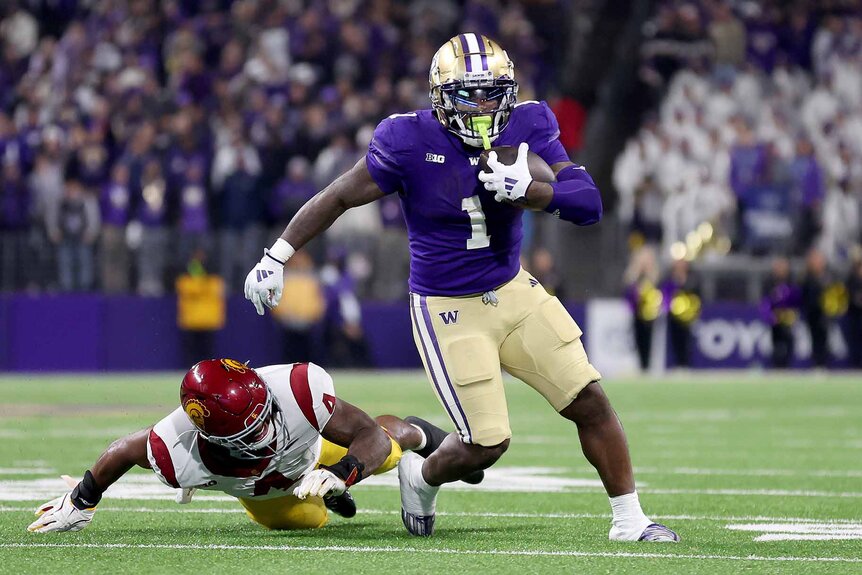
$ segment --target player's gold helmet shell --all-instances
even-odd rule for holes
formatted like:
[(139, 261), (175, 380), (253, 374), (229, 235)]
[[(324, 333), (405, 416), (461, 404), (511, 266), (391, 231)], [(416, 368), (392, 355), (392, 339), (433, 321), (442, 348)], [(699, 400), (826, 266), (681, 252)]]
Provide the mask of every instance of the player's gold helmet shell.
[[(449, 39), (435, 54), (432, 60), (429, 77), (431, 102), (440, 123), (470, 146), (482, 147), (482, 139), (478, 124), (487, 126), (487, 135), (490, 141), (496, 139), (507, 124), (517, 96), (518, 86), (514, 76), (514, 65), (500, 45), (483, 35), (464, 33)], [(480, 116), (485, 119), (474, 123)]]

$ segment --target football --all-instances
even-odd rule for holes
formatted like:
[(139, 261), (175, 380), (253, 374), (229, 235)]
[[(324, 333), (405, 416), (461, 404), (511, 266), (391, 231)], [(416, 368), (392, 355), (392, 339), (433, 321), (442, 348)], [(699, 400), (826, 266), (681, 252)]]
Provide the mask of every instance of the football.
[[(540, 182), (550, 183), (556, 181), (555, 174), (549, 165), (539, 156), (530, 150), (528, 153), (528, 164), (530, 173), (533, 179)], [(498, 146), (482, 151), (480, 155), (479, 164), (482, 171), (487, 172), (491, 171), (487, 164), (488, 160), (488, 154), (492, 151), (496, 152), (498, 160), (505, 165), (511, 165), (516, 161), (518, 151), (517, 147), (511, 146)]]

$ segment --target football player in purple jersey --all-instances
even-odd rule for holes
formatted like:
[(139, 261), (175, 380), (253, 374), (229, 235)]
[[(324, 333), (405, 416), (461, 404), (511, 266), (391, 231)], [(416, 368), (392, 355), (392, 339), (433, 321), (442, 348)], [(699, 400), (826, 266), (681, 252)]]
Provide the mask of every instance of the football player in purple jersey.
[[(403, 522), (409, 533), (425, 537), (433, 533), (438, 486), (494, 464), (508, 448), (511, 434), (501, 372), (502, 368), (542, 394), (556, 411), (576, 424), (583, 452), (598, 472), (610, 498), (613, 516), (609, 537), (613, 540), (679, 541), (677, 533), (648, 519), (639, 503), (624, 431), (599, 382), (601, 376), (589, 362), (580, 338), (583, 333), (556, 297), (551, 296), (519, 265), (523, 209), (542, 210), (580, 226), (598, 223), (602, 214), (601, 195), (584, 167), (573, 164), (559, 141), (559, 126), (545, 102), (516, 102), (517, 88), (512, 61), (495, 41), (470, 32), (449, 39), (433, 57), (430, 74), (432, 108), (388, 117), (379, 124), (364, 159), (305, 204), (245, 280), (245, 294), (261, 315), (282, 298), (282, 266), (293, 253), (330, 226), (346, 210), (398, 193), (407, 226), (411, 259), (409, 284), (411, 317), (416, 346), (433, 389), (457, 430), (428, 458), (406, 453), (399, 463)], [(489, 153), (487, 173), (479, 170), (479, 154), (492, 145), (518, 147), (518, 159), (510, 166), (498, 161), (494, 152)], [(533, 180), (526, 157), (529, 150), (541, 157), (557, 176), (553, 184)]]

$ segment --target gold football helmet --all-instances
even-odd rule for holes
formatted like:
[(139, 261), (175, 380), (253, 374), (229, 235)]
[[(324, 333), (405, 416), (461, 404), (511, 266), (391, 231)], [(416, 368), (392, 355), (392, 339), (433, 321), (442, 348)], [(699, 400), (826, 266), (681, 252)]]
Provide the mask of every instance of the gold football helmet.
[(518, 85), (514, 78), (514, 66), (507, 54), (498, 44), (485, 36), (466, 32), (452, 38), (437, 51), (432, 60), (429, 77), (431, 103), (441, 124), (467, 144), (476, 147), (489, 147), (508, 123), (511, 112), (516, 102)]

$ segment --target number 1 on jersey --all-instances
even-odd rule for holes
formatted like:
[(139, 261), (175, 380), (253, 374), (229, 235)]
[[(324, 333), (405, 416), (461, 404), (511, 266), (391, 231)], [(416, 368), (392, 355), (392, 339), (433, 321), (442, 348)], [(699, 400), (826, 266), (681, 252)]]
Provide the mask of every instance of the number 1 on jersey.
[(478, 194), (462, 200), (462, 210), (467, 212), (470, 219), (472, 232), (470, 237), (467, 241), (467, 250), (479, 249), (489, 247), (490, 243), (490, 237), (487, 233), (487, 227), (485, 217)]

